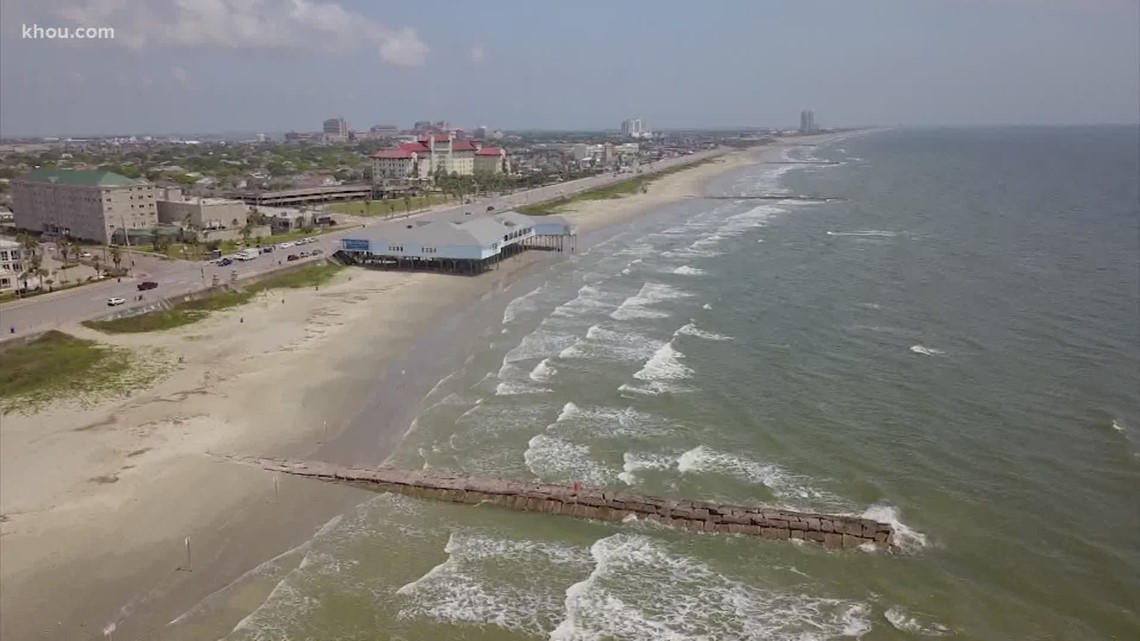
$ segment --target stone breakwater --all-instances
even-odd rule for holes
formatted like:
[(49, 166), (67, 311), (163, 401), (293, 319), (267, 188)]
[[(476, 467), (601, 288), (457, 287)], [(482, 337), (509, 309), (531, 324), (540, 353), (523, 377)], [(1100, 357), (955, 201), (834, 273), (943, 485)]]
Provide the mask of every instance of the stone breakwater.
[(255, 463), (265, 470), (412, 496), (473, 505), (490, 504), (514, 509), (621, 523), (634, 518), (701, 532), (751, 535), (774, 540), (797, 539), (817, 543), (830, 548), (851, 548), (867, 544), (894, 548), (894, 533), (891, 525), (856, 516), (815, 514), (755, 506), (726, 505), (702, 501), (641, 496), (582, 486), (577, 487), (483, 477), (460, 476), (441, 473), (381, 468), (350, 468), (319, 462), (259, 458)]

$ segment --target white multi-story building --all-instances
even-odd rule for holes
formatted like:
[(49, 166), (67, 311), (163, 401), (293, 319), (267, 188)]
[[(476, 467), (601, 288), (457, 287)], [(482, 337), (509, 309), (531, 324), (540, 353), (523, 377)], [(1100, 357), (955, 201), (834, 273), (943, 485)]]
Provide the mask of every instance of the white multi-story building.
[(15, 225), (19, 229), (57, 234), (77, 239), (110, 243), (117, 229), (145, 229), (154, 227), (158, 223), (156, 203), (158, 190), (156, 186), (143, 180), (129, 178), (110, 172), (95, 170), (74, 170), (40, 169), (12, 181)]
[(8, 291), (20, 287), (19, 278), (24, 270), (24, 250), (20, 243), (5, 239), (0, 239), (0, 291)]
[(647, 125), (644, 124), (640, 118), (632, 118), (623, 121), (621, 128), (622, 136), (626, 138), (638, 138), (649, 137), (651, 134)]

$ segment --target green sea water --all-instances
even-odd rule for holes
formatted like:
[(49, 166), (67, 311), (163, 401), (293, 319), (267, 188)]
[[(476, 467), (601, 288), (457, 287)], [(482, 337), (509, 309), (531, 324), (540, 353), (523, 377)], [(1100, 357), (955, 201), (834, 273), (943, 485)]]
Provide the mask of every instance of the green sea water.
[(507, 294), (501, 322), (476, 329), (484, 339), (460, 369), (436, 386), (391, 463), (560, 482), (575, 480), (642, 493), (747, 502), (865, 515), (895, 523), (903, 549), (895, 554), (682, 532), (646, 524), (616, 525), (378, 495), (330, 523), (300, 550), (301, 566), (280, 571), (273, 594), (224, 638), (229, 640), (278, 639), (524, 640), (743, 639), (1137, 639), (1140, 634), (1140, 139), (1136, 128), (879, 131), (786, 151), (787, 164), (754, 164), (713, 181), (710, 195), (815, 194), (835, 197), (827, 203), (697, 199), (666, 207), (613, 234), (581, 244), (583, 251)]

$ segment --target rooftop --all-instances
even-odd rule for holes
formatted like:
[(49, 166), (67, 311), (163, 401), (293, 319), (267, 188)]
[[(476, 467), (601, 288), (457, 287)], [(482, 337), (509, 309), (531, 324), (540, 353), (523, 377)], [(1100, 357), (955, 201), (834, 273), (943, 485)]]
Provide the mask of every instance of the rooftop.
[(20, 177), (24, 180), (76, 186), (103, 187), (115, 187), (148, 185), (147, 181), (139, 179), (133, 179), (108, 171), (94, 170), (39, 169)]

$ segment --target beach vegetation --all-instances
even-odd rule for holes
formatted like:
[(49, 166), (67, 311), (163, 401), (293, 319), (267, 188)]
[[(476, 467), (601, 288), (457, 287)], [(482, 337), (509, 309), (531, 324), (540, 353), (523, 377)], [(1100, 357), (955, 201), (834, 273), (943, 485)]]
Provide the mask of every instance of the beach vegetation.
[(60, 398), (97, 398), (109, 393), (125, 393), (152, 383), (160, 378), (166, 370), (166, 359), (157, 354), (152, 358), (139, 358), (132, 350), (105, 345), (53, 330), (27, 343), (0, 350), (0, 412), (5, 414), (13, 412), (33, 413), (45, 404)]
[(178, 303), (167, 309), (113, 319), (83, 321), (84, 326), (106, 333), (140, 333), (167, 330), (191, 324), (207, 318), (211, 313), (237, 307), (251, 301), (259, 294), (276, 289), (318, 287), (332, 279), (344, 267), (330, 263), (326, 264), (310, 265), (285, 271), (250, 284), (240, 289), (228, 289)]
[(538, 216), (554, 214), (576, 203), (590, 201), (622, 198), (631, 195), (648, 193), (651, 184), (665, 176), (696, 167), (714, 160), (716, 158), (706, 158), (698, 161), (676, 166), (649, 174), (640, 174), (627, 179), (566, 197), (514, 208), (519, 212), (527, 215)]

